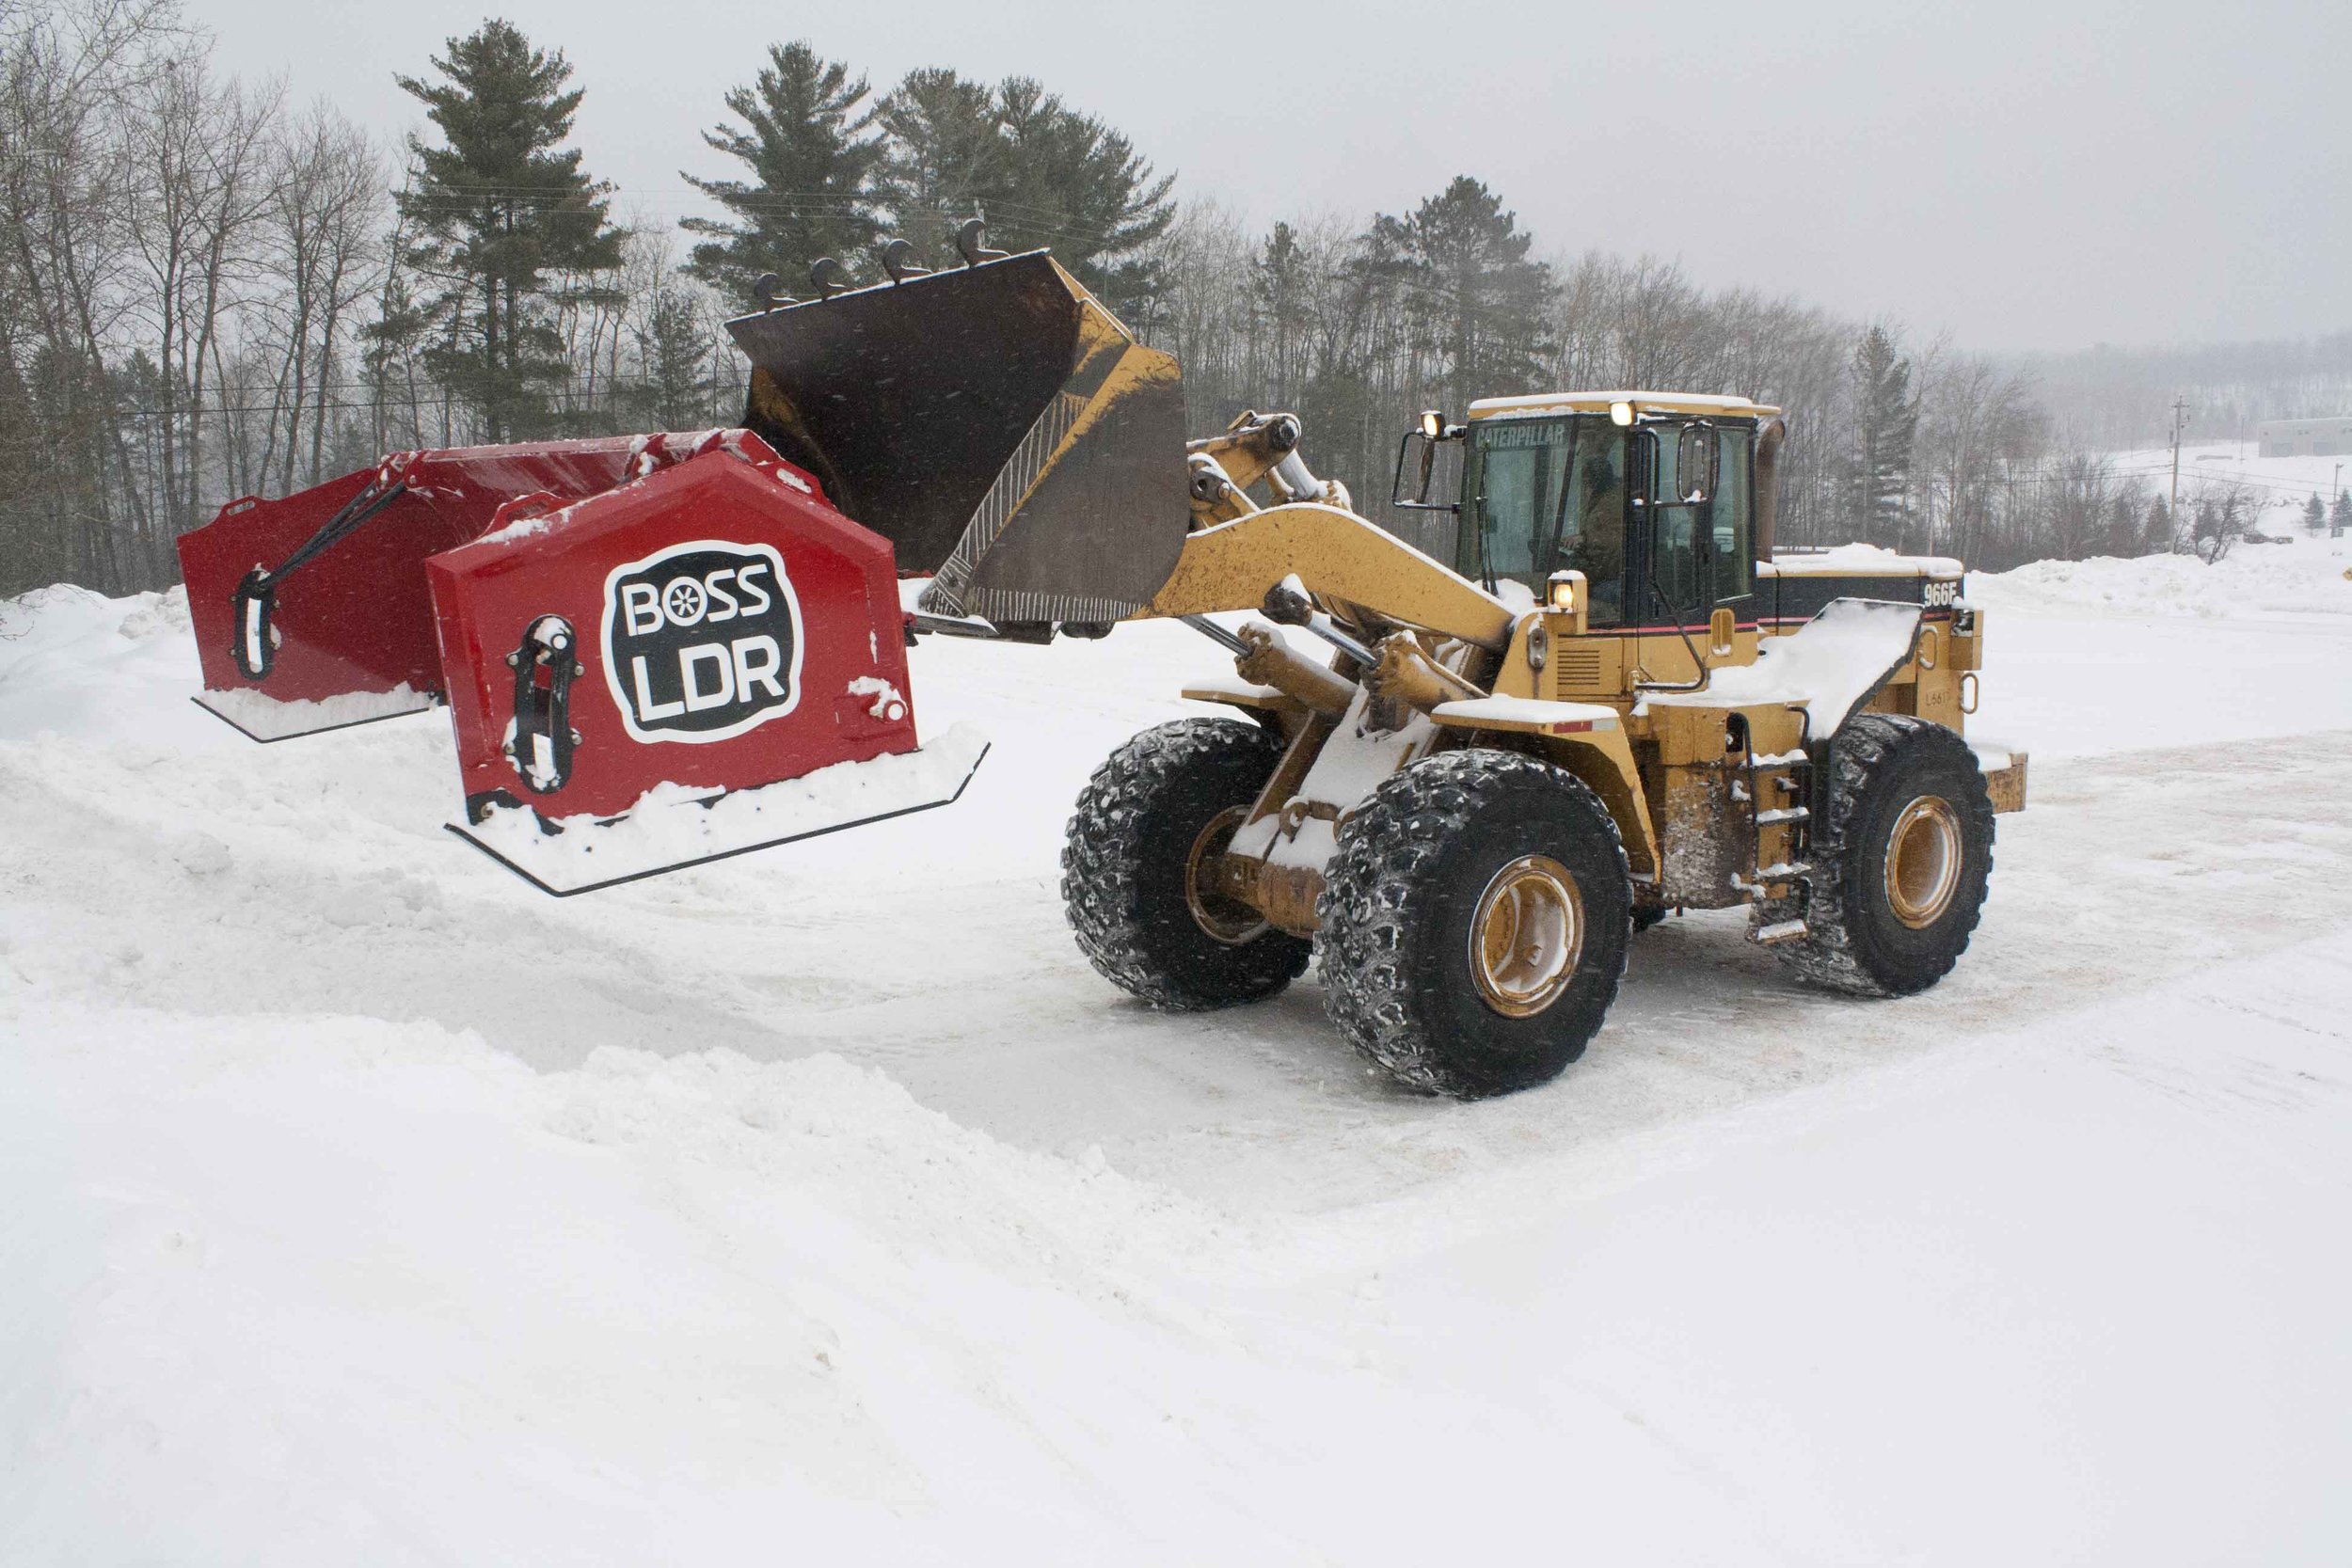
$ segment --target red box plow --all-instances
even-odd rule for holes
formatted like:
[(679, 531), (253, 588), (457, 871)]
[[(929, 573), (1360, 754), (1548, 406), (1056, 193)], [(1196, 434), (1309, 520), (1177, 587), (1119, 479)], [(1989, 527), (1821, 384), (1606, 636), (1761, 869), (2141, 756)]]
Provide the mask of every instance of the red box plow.
[(744, 430), (410, 452), (279, 501), (240, 500), (180, 544), (207, 689), (199, 702), (258, 739), (277, 739), (446, 703), (452, 711), (466, 813), (451, 827), (552, 893), (569, 893), (952, 800), (984, 749), (962, 731), (918, 753), (892, 545), (833, 508), (816, 481)]
[[(452, 711), (466, 810), (452, 828), (551, 892), (567, 893), (953, 800), (985, 752), (979, 737), (956, 727), (918, 747), (904, 648), (915, 628), (1042, 642), (1061, 628), (1093, 634), (1141, 610), (1171, 571), (1190, 523), (1181, 384), (1173, 359), (1141, 345), (1044, 252), (991, 260), (977, 249), (969, 265), (796, 305), (784, 301), (727, 325), (752, 366), (742, 429), (408, 452), (281, 500), (241, 499), (179, 543), (210, 709), (260, 740), (272, 740), (446, 704)], [(901, 611), (898, 578), (935, 575), (930, 615)]]

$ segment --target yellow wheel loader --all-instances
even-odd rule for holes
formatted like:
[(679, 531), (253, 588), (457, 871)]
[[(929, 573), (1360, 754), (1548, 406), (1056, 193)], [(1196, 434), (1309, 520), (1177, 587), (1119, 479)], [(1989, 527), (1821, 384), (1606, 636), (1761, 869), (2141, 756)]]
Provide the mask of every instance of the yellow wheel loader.
[[(1177, 451), (1180, 378), (1041, 252), (766, 313), (738, 325), (755, 370), (749, 422), (788, 454), (803, 453), (852, 515), (899, 542), (901, 570), (938, 569), (920, 604), (932, 627), (1040, 638), (1150, 617), (1184, 618), (1233, 654), (1233, 672), (1184, 691), (1237, 716), (1184, 720), (1139, 735), (1106, 761), (1080, 797), (1064, 853), (1062, 892), (1081, 949), (1113, 984), (1162, 1008), (1215, 1008), (1272, 995), (1316, 960), (1329, 1015), (1354, 1046), (1406, 1086), (1469, 1097), (1547, 1081), (1581, 1053), (1612, 1004), (1631, 934), (1674, 910), (1746, 907), (1750, 932), (1812, 982), (1864, 995), (1901, 995), (1935, 983), (1965, 948), (1987, 888), (1995, 811), (2023, 806), (2025, 758), (1978, 755), (1963, 739), (1985, 636), (1956, 562), (1867, 551), (1776, 555), (1772, 543), (1779, 412), (1740, 398), (1613, 391), (1483, 400), (1457, 423), (1433, 412), (1401, 440), (1391, 501), (1456, 518), (1454, 559), (1441, 563), (1357, 515), (1345, 488), (1312, 474), (1295, 416), (1252, 413)], [(932, 431), (963, 440), (982, 420), (943, 411), (978, 404), (997, 425), (959, 489)], [(974, 308), (916, 305), (951, 290), (971, 293)], [(1233, 630), (1208, 618), (1231, 610), (1259, 615)], [(1027, 391), (1002, 398), (1018, 363)]]
[[(624, 464), (598, 450), (413, 454), (316, 502), (326, 527), (282, 520), (281, 565), (256, 564), (234, 502), (216, 525), (221, 685), (265, 683), (280, 616), (322, 687), (273, 706), (265, 690), (207, 694), (258, 735), (325, 726), (351, 659), (330, 571), (287, 588), (287, 576), (367, 529), (383, 495), (432, 496), (436, 457), (485, 495), (540, 487), (475, 519), (448, 501), (373, 541), (372, 602), (430, 551), (440, 669), (426, 618), (370, 689), (456, 707), (472, 839), (558, 893), (666, 853), (683, 863), (950, 799), (978, 757), (970, 741), (921, 773), (902, 660), (878, 629), (1017, 641), (1103, 636), (1126, 620), (1181, 618), (1232, 655), (1231, 669), (1182, 693), (1232, 713), (1166, 723), (1120, 747), (1086, 785), (1068, 831), (1061, 888), (1080, 948), (1110, 982), (1159, 1008), (1207, 1009), (1269, 997), (1316, 961), (1329, 1015), (1355, 1048), (1411, 1089), (1474, 1098), (1546, 1082), (1581, 1055), (1615, 995), (1631, 936), (1672, 911), (1745, 907), (1748, 931), (1810, 982), (1866, 996), (1914, 993), (1948, 973), (1979, 920), (1998, 812), (2023, 807), (2026, 758), (1967, 745), (1985, 632), (1957, 562), (1873, 551), (1774, 552), (1775, 409), (1738, 398), (1619, 390), (1489, 399), (1402, 434), (1391, 500), (1454, 519), (1454, 558), (1442, 562), (1359, 515), (1345, 487), (1312, 473), (1294, 415), (1248, 412), (1219, 434), (1187, 441), (1181, 377), (1044, 252), (1000, 256), (967, 224), (961, 269), (926, 274), (891, 246), (887, 281), (859, 289), (821, 262), (812, 301), (775, 298), (728, 326), (753, 367), (743, 432), (637, 439)], [(900, 625), (869, 582), (877, 534), (902, 576), (931, 579)], [(765, 621), (707, 631), (755, 580)], [(890, 768), (907, 781), (901, 797), (857, 788), (858, 770)], [(673, 824), (627, 847), (629, 819), (661, 812)], [(494, 844), (484, 820), (505, 814), (537, 824)], [(601, 869), (559, 879), (557, 849)]]

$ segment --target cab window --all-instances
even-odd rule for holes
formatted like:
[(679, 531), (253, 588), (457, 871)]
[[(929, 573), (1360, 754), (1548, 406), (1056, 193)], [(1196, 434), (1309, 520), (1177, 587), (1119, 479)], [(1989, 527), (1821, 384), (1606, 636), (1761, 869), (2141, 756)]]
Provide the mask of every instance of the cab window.
[[(1651, 574), (1660, 598), (1657, 613), (1691, 626), (1706, 621), (1717, 606), (1751, 594), (1750, 531), (1752, 515), (1753, 429), (1728, 425), (1715, 427), (1719, 450), (1716, 485), (1708, 502), (1693, 506), (1662, 505), (1654, 509)], [(1655, 492), (1668, 497), (1677, 493), (1677, 443), (1670, 430), (1650, 450), (1660, 468)]]
[(1457, 568), (1468, 576), (1516, 579), (1536, 592), (1551, 571), (1569, 566), (1584, 573), (1589, 582), (1589, 617), (1597, 625), (1619, 624), (1624, 565), (1627, 490), (1625, 435), (1603, 417), (1481, 420), (1472, 431)]
[(1721, 443), (1717, 484), (1708, 515), (1713, 602), (1720, 603), (1743, 597), (1751, 592), (1750, 530), (1753, 515), (1752, 480), (1754, 431), (1743, 427), (1722, 427), (1717, 434)]
[(1472, 525), (1482, 573), (1529, 583), (1536, 575), (1536, 556), (1545, 542), (1539, 524), (1560, 492), (1573, 445), (1573, 432), (1565, 420), (1511, 420), (1482, 425), (1471, 474)]
[(1627, 527), (1626, 443), (1624, 432), (1604, 420), (1582, 420), (1574, 458), (1573, 478), (1561, 513), (1556, 555), (1549, 569), (1574, 568), (1587, 578), (1591, 625), (1619, 625)]

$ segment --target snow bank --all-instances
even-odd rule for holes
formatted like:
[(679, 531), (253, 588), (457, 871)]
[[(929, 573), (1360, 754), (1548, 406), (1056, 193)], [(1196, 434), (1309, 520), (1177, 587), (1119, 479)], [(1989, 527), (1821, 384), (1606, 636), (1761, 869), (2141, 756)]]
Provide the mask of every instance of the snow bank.
[(113, 599), (72, 584), (59, 584), (0, 602), (0, 680), (22, 688), (59, 684), (61, 671), (98, 641), (137, 645), (158, 638), (187, 638), (191, 629), (184, 587)]
[(207, 750), (251, 744), (189, 701), (203, 687), (191, 637), (184, 588), (110, 599), (73, 585), (57, 585), (0, 602), (0, 740), (54, 733), (89, 739), (139, 739)]
[[(761, 1067), (723, 1053), (672, 1061), (608, 1051), (577, 1072), (544, 1078), (461, 1036), (358, 1020), (204, 1021), (41, 1008), (12, 1015), (21, 1048), (0, 1063), (12, 1331), (0, 1340), (0, 1555), (9, 1561), (735, 1560), (774, 1553), (826, 1561), (966, 1561), (972, 1531), (1068, 1561), (1132, 1528), (1131, 1508), (1173, 1529), (1184, 1510), (1150, 1495), (1176, 1436), (1135, 1399), (1137, 1367), (1174, 1354), (1191, 1378), (1235, 1384), (1219, 1337), (1188, 1348), (1193, 1314), (1136, 1286), (1120, 1259), (1184, 1251), (1209, 1222), (1091, 1164), (1021, 1154), (924, 1110), (879, 1075), (828, 1057)], [(1057, 1473), (1071, 1461), (1098, 1482), (1083, 1501)]]
[(1967, 598), (1990, 609), (2044, 613), (2245, 620), (2352, 616), (2352, 541), (2298, 536), (2286, 546), (2236, 544), (2225, 559), (2209, 565), (2192, 556), (2165, 554), (2131, 559), (2103, 557), (2078, 562), (2042, 561), (2001, 574), (1973, 574), (1967, 580)]

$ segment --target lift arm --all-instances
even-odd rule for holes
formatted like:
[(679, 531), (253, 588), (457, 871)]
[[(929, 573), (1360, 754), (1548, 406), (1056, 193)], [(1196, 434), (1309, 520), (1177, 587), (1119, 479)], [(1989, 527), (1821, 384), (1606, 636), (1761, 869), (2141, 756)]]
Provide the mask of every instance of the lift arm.
[(1258, 610), (1283, 578), (1296, 574), (1314, 594), (1362, 608), (1386, 620), (1462, 640), (1499, 654), (1508, 648), (1514, 619), (1512, 610), (1479, 586), (1355, 514), (1319, 503), (1296, 502), (1268, 508), (1187, 535), (1171, 577), (1136, 619), (1177, 617), (1220, 611)]

